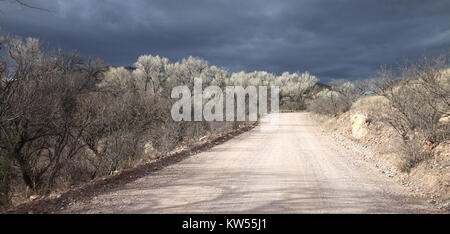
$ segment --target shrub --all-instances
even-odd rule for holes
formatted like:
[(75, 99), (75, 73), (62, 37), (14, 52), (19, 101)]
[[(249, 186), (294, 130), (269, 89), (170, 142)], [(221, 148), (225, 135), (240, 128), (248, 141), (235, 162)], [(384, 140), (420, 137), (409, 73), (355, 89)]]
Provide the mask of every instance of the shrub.
[(370, 89), (369, 81), (358, 80), (352, 83), (348, 81), (342, 80), (332, 80), (330, 83), (331, 87), (329, 89), (325, 89), (315, 95), (315, 96), (308, 106), (308, 110), (315, 113), (320, 114), (336, 116), (349, 110), (354, 102), (360, 97), (365, 94), (369, 93)]
[[(449, 102), (450, 98), (450, 90), (448, 85), (450, 82), (450, 78), (444, 71), (446, 67), (446, 57), (442, 56), (434, 59), (429, 59), (425, 58), (415, 63), (406, 64), (400, 68), (401, 77), (395, 78), (391, 69), (381, 68), (377, 93), (385, 97), (388, 101), (384, 106), (384, 111), (378, 112), (378, 119), (388, 124), (395, 129), (403, 141), (402, 152), (405, 159), (405, 164), (401, 167), (407, 171), (429, 155), (429, 152), (440, 143), (449, 139), (450, 131), (449, 123), (444, 121), (438, 121), (444, 116), (448, 115), (450, 108)], [(431, 149), (423, 149), (429, 145)]]

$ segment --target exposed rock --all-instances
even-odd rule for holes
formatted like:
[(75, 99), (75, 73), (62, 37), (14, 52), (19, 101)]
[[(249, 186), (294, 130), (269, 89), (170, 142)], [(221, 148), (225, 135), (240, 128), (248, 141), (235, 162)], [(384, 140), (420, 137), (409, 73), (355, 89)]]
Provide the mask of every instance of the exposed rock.
[(367, 121), (368, 123), (367, 118), (365, 115), (359, 114), (355, 114), (351, 116), (352, 134), (353, 137), (357, 139), (360, 139), (367, 135), (368, 131), (366, 127)]
[(447, 117), (443, 117), (439, 119), (439, 122), (444, 123), (449, 123), (450, 121), (450, 116), (445, 116)]

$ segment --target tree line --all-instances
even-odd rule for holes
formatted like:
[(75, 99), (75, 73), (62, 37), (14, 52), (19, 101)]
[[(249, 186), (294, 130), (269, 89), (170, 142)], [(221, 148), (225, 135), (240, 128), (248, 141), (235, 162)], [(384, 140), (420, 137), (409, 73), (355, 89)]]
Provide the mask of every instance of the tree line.
[(246, 121), (220, 122), (195, 121), (191, 122), (177, 122), (172, 120), (170, 113), (171, 106), (176, 100), (169, 98), (172, 88), (179, 85), (193, 86), (194, 78), (201, 78), (204, 87), (213, 85), (222, 88), (231, 85), (239, 85), (245, 87), (251, 85), (280, 86), (281, 107), (301, 109), (305, 107), (305, 103), (319, 79), (308, 73), (284, 73), (280, 76), (264, 71), (230, 73), (220, 67), (208, 64), (205, 59), (189, 57), (173, 63), (166, 58), (155, 55), (143, 55), (138, 58), (133, 67), (107, 67), (100, 60), (92, 58), (86, 59), (75, 53), (68, 54), (59, 49), (44, 49), (38, 39), (6, 36), (1, 40), (0, 67), (0, 202), (4, 205), (17, 203), (32, 194), (45, 195), (53, 191), (89, 181), (97, 177), (107, 175), (124, 168), (131, 167), (152, 157), (159, 157), (179, 146), (198, 139), (206, 135), (238, 127)]

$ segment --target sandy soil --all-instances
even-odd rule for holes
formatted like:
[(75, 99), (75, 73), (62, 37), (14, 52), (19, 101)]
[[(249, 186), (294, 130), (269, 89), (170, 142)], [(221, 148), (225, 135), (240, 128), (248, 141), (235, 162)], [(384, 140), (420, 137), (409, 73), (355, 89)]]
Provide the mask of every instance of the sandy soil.
[(355, 152), (342, 146), (327, 134), (323, 133), (308, 117), (308, 113), (281, 113), (277, 124), (273, 114), (262, 119), (259, 126), (224, 143), (124, 185), (104, 192), (87, 201), (75, 202), (59, 212), (64, 213), (247, 213), (404, 213), (439, 212), (422, 198), (413, 195), (403, 187), (388, 177), (380, 173), (370, 164), (361, 159)]

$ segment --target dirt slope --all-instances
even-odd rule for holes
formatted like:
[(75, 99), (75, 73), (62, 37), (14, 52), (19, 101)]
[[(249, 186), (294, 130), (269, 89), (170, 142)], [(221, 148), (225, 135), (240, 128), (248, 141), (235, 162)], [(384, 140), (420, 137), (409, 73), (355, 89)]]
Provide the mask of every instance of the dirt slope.
[(396, 213), (437, 212), (421, 198), (412, 197), (406, 189), (380, 173), (358, 156), (341, 146), (330, 137), (319, 130), (308, 117), (308, 113), (281, 113), (277, 130), (267, 128), (273, 125), (274, 115), (270, 115), (263, 119), (260, 126), (225, 143), (214, 147), (209, 150), (190, 157), (176, 164), (164, 168), (121, 187), (112, 189), (86, 202), (75, 203), (60, 212), (64, 213), (196, 213), (200, 212), (227, 213), (360, 213)]

